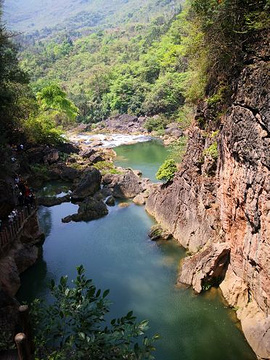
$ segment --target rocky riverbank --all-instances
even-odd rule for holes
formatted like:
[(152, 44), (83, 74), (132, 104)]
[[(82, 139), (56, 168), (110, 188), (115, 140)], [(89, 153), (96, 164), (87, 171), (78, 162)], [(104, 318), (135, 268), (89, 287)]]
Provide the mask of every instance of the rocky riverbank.
[[(133, 199), (138, 204), (144, 204), (148, 195), (151, 184), (149, 180), (142, 178), (140, 172), (113, 166), (113, 159), (115, 155), (114, 151), (96, 145), (92, 147), (84, 144), (77, 146), (65, 144), (55, 148), (44, 146), (26, 149), (16, 160), (16, 172), (20, 170), (20, 175), (36, 195), (36, 201), (37, 205), (50, 206), (58, 205), (64, 202), (72, 202), (78, 204), (78, 210), (77, 214), (71, 214), (62, 219), (63, 222), (76, 221), (89, 221), (108, 215), (108, 206), (114, 206), (117, 199)], [(14, 237), (8, 248), (1, 247), (0, 266), (0, 329), (7, 330), (9, 334), (14, 333), (18, 317), (18, 302), (13, 298), (20, 286), (20, 274), (35, 263), (39, 255), (42, 238), (39, 227), (36, 208), (31, 209), (18, 207), (19, 214), (23, 211), (27, 213), (19, 225), (8, 225), (7, 238), (11, 230)], [(12, 174), (0, 183), (4, 190), (0, 199), (1, 219), (7, 219), (11, 210), (17, 208), (16, 198), (14, 194), (16, 173)], [(63, 195), (48, 196), (39, 196), (39, 190), (45, 184), (52, 181), (60, 181), (68, 191), (62, 189)]]

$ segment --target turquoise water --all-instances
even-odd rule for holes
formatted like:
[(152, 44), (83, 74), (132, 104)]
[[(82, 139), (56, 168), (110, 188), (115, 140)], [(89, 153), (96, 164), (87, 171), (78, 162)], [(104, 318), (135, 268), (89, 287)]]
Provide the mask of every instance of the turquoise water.
[(113, 303), (111, 307), (111, 317), (121, 316), (132, 309), (139, 319), (150, 319), (150, 335), (158, 332), (162, 337), (156, 344), (157, 349), (155, 356), (157, 360), (255, 360), (256, 358), (235, 322), (234, 313), (228, 310), (221, 300), (218, 290), (214, 290), (199, 296), (194, 295), (191, 289), (176, 287), (176, 282), (180, 260), (185, 256), (185, 252), (176, 241), (162, 242), (151, 242), (146, 234), (155, 221), (144, 212), (144, 208), (131, 203), (129, 207), (124, 208), (117, 206), (110, 208), (108, 216), (95, 221), (63, 224), (60, 219), (76, 211), (77, 206), (68, 202), (51, 208), (41, 207), (39, 211), (40, 222), (46, 234), (42, 257), (34, 266), (26, 271), (22, 277), (22, 286), (18, 294), (19, 299), (29, 301), (36, 297), (46, 298), (48, 294), (46, 286), (50, 279), (58, 280), (62, 274), (73, 278), (76, 273), (76, 266), (83, 264), (87, 274), (100, 289), (111, 289), (109, 297)]
[(115, 165), (125, 167), (130, 167), (133, 169), (142, 171), (143, 177), (148, 178), (154, 182), (156, 182), (155, 174), (160, 166), (165, 160), (169, 154), (168, 149), (164, 147), (161, 141), (157, 140), (150, 141), (128, 145), (124, 145), (114, 148), (117, 154), (117, 158), (115, 160)]

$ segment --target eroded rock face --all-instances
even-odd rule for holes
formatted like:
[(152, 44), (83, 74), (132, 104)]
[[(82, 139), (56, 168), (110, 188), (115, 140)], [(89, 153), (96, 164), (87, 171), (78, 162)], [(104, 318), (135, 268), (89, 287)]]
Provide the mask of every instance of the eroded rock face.
[(161, 185), (156, 185), (153, 190), (146, 203), (146, 209), (150, 214), (154, 215), (158, 222), (176, 238), (180, 241), (183, 246), (190, 249), (190, 251), (195, 252), (202, 248), (206, 244), (208, 240), (215, 238), (217, 232), (219, 228), (219, 208), (216, 202), (215, 189), (216, 180), (212, 177), (201, 175), (202, 169), (201, 159), (205, 144), (205, 137), (203, 137), (202, 132), (198, 127), (194, 127), (190, 132), (189, 137), (189, 143), (186, 157), (183, 164), (182, 169), (175, 177), (172, 183)]
[(10, 341), (12, 344), (14, 334), (16, 333), (16, 325), (18, 324), (19, 320), (19, 314), (18, 307), (19, 309), (19, 304), (15, 299), (11, 297), (5, 292), (3, 290), (0, 285), (0, 322), (1, 340), (4, 340), (5, 337), (5, 333), (10, 335)]
[(270, 316), (266, 313), (262, 312), (257, 303), (258, 302), (252, 300), (248, 284), (241, 278), (237, 276), (230, 265), (227, 272), (226, 277), (220, 286), (225, 298), (235, 309), (238, 317), (241, 321), (242, 329), (248, 341), (260, 359), (269, 359), (270, 347)]
[[(224, 243), (230, 250), (230, 265), (221, 288), (229, 304), (239, 307), (237, 314), (241, 321), (243, 330), (247, 339), (258, 356), (264, 359), (270, 359), (269, 339), (270, 293), (270, 151), (269, 45), (269, 34), (264, 34), (247, 55), (246, 65), (232, 86), (235, 90), (231, 105), (221, 120), (219, 128), (215, 127), (213, 111), (204, 105), (199, 109), (197, 117), (203, 119), (208, 125), (207, 131), (201, 126), (192, 126), (187, 152), (180, 171), (170, 185), (156, 187), (146, 203), (147, 210), (187, 248), (194, 252), (208, 243)], [(203, 259), (200, 253), (185, 261), (181, 277), (182, 281), (193, 285), (199, 291)], [(219, 130), (217, 138), (219, 157), (213, 162), (205, 155), (211, 144), (212, 134)], [(191, 274), (184, 267), (192, 265), (197, 270)]]
[(5, 292), (11, 296), (14, 296), (20, 287), (20, 274), (35, 263), (38, 258), (39, 252), (39, 246), (44, 239), (44, 234), (40, 232), (40, 230), (37, 215), (34, 211), (25, 221), (14, 242), (6, 254), (1, 254), (0, 263), (0, 286)]
[(194, 290), (198, 293), (205, 289), (209, 286), (215, 285), (219, 285), (224, 278), (226, 273), (229, 262), (230, 250), (228, 244), (224, 243), (218, 244), (212, 244), (199, 252), (193, 256), (185, 258), (181, 269), (181, 273), (178, 280), (179, 283), (183, 283), (188, 285), (192, 285)]

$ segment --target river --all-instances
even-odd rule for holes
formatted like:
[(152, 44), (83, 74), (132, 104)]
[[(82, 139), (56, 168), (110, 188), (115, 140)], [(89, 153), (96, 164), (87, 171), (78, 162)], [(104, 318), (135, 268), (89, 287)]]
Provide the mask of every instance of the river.
[[(133, 310), (138, 319), (149, 319), (150, 327), (150, 335), (157, 332), (162, 336), (156, 343), (155, 359), (161, 360), (255, 360), (256, 358), (240, 330), (233, 311), (228, 309), (222, 301), (219, 290), (214, 289), (200, 296), (194, 295), (191, 289), (176, 287), (176, 281), (180, 261), (185, 255), (185, 250), (175, 241), (165, 241), (151, 242), (146, 234), (155, 220), (146, 214), (143, 207), (131, 203), (128, 207), (111, 207), (107, 216), (96, 221), (64, 224), (60, 219), (76, 211), (77, 206), (69, 202), (50, 208), (41, 207), (39, 211), (40, 222), (46, 234), (42, 256), (35, 265), (22, 275), (22, 286), (18, 294), (18, 299), (30, 301), (36, 297), (46, 298), (48, 296), (47, 283), (52, 278), (58, 280), (62, 274), (73, 278), (76, 273), (76, 266), (83, 264), (87, 274), (100, 289), (110, 289), (111, 315), (116, 317)], [(166, 151), (159, 142), (140, 143), (116, 149), (119, 164), (142, 170), (145, 176), (152, 178), (158, 167), (166, 156)], [(154, 157), (156, 164), (148, 174), (150, 158)]]

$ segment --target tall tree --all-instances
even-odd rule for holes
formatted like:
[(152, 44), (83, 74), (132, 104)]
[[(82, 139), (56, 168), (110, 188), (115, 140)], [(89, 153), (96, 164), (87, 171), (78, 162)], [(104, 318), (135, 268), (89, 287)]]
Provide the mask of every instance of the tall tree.
[(0, 3), (0, 144), (3, 145), (9, 142), (15, 141), (20, 135), (20, 119), (27, 118), (31, 107), (32, 107), (30, 97), (30, 91), (27, 86), (28, 82), (28, 76), (20, 69), (17, 56), (17, 50), (12, 41), (13, 35), (6, 30), (1, 20), (2, 12), (2, 0)]

